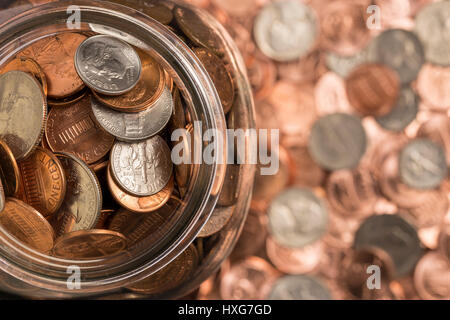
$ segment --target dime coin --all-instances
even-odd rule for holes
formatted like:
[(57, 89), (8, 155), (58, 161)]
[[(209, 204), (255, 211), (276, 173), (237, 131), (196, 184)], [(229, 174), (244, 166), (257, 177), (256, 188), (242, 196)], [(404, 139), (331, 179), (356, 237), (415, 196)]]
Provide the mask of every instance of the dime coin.
[(123, 41), (113, 37), (105, 35), (97, 35), (87, 39), (78, 47), (75, 57), (75, 66), (78, 73), (81, 78), (91, 89), (105, 95), (120, 95), (126, 93), (134, 88), (139, 81), (142, 67), (140, 58), (136, 51), (128, 44)]
[(17, 161), (21, 160), (30, 155), (41, 140), (47, 111), (46, 101), (41, 86), (35, 78), (27, 73), (20, 71), (10, 71), (0, 76), (0, 138), (4, 140), (8, 145), (13, 153)]
[(316, 162), (324, 168), (331, 170), (350, 169), (355, 168), (366, 151), (367, 145), (366, 133), (359, 119), (351, 115), (340, 113), (337, 113), (325, 116), (316, 121), (312, 129), (309, 140), (309, 150), (311, 155)]
[(164, 71), (158, 63), (149, 55), (138, 49), (138, 53), (142, 62), (142, 75), (139, 81), (133, 89), (127, 93), (117, 96), (110, 96), (99, 93), (93, 92), (96, 98), (102, 103), (116, 110), (123, 112), (139, 112), (155, 105), (159, 100), (165, 88), (165, 75)]
[(74, 61), (75, 53), (78, 47), (87, 37), (76, 33), (63, 33), (58, 35), (45, 38), (34, 43), (28, 48), (22, 51), (18, 56), (32, 58), (37, 62), (44, 72), (48, 86), (48, 96), (54, 99), (64, 98), (72, 95), (81, 90), (85, 85), (78, 75), (75, 69)]
[(422, 258), (418, 263), (414, 275), (414, 283), (419, 295), (424, 299), (431, 300), (450, 300), (450, 264), (448, 259), (436, 252), (430, 252), (425, 255)]
[(44, 253), (49, 252), (53, 246), (54, 233), (52, 227), (42, 215), (34, 209), (21, 201), (13, 198), (7, 198), (3, 212), (0, 215), (0, 224), (4, 229), (6, 231), (30, 247)]
[(354, 245), (355, 249), (359, 249), (367, 247), (376, 247), (381, 249), (388, 253), (392, 259), (395, 265), (395, 276), (400, 277), (409, 274), (414, 268), (417, 262), (422, 255), (423, 251), (420, 244), (416, 229), (401, 217), (397, 215), (374, 215), (365, 220), (361, 225), (355, 235)]
[(81, 231), (77, 231), (71, 232), (59, 238), (56, 242), (52, 251), (53, 255), (58, 257), (75, 260), (84, 259), (93, 259), (100, 258), (116, 254), (126, 249), (127, 245), (127, 239), (120, 233), (107, 230), (97, 230)]
[(19, 198), (40, 212), (45, 217), (49, 217), (59, 209), (64, 199), (66, 191), (66, 177), (62, 165), (55, 155), (48, 150), (38, 147), (32, 155), (19, 163), (20, 174), (22, 179), (22, 186)]
[(169, 264), (157, 272), (148, 277), (143, 280), (134, 283), (126, 287), (128, 289), (134, 292), (149, 294), (153, 294), (167, 291), (176, 287), (187, 281), (196, 268), (199, 263), (199, 256), (197, 250), (194, 245), (191, 244), (188, 248), (181, 253), (178, 257)]
[(344, 78), (348, 77), (352, 70), (353, 70), (358, 66), (367, 62), (369, 58), (367, 49), (364, 49), (359, 52), (351, 56), (343, 56), (336, 54), (332, 52), (327, 53), (326, 60), (326, 64), (329, 69)]
[(91, 99), (90, 95), (72, 105), (60, 108), (54, 108), (50, 111), (47, 122), (46, 131), (45, 129), (47, 141), (52, 151), (57, 152), (67, 152), (76, 155), (84, 161), (89, 164), (95, 163), (106, 155), (112, 148), (114, 141), (114, 137), (102, 129), (96, 122), (91, 106)]
[(2, 181), (0, 177), (0, 213), (4, 210), (6, 198), (5, 200), (5, 194)]
[(292, 248), (299, 248), (314, 242), (320, 238), (326, 232), (328, 221), (328, 215), (326, 206), (323, 200), (317, 197), (313, 192), (308, 189), (300, 188), (291, 188), (284, 191), (273, 200), (268, 210), (268, 224), (269, 230), (275, 241), (284, 246)]
[(404, 183), (413, 188), (422, 189), (431, 189), (439, 186), (447, 175), (447, 168), (445, 152), (441, 146), (427, 139), (415, 139), (406, 146), (401, 152), (399, 160), (399, 167), (400, 177)]
[(174, 181), (172, 177), (168, 184), (159, 192), (153, 195), (144, 197), (137, 197), (127, 193), (121, 190), (117, 185), (114, 180), (111, 176), (111, 171), (108, 167), (107, 174), (107, 182), (112, 195), (117, 202), (123, 207), (131, 211), (136, 212), (143, 213), (155, 211), (165, 205), (170, 198), (173, 192), (174, 188)]
[(235, 208), (234, 205), (230, 207), (216, 207), (208, 220), (201, 230), (197, 237), (208, 237), (220, 231), (227, 223), (230, 220)]
[(20, 186), (20, 172), (14, 156), (8, 146), (4, 141), (0, 140), (0, 180), (2, 180), (4, 192), (6, 197), (10, 197), (14, 196), (18, 193)]
[(121, 188), (135, 196), (149, 196), (160, 192), (168, 183), (172, 175), (173, 168), (170, 150), (165, 141), (160, 136), (156, 136), (147, 140), (135, 143), (117, 142), (114, 146), (111, 153), (111, 169), (113, 177)]
[(268, 297), (269, 300), (331, 300), (332, 297), (329, 291), (320, 281), (313, 277), (305, 275), (288, 275), (280, 278), (275, 282)]
[(145, 140), (157, 134), (166, 127), (171, 117), (174, 104), (171, 93), (166, 86), (163, 93), (154, 106), (138, 113), (126, 113), (117, 111), (103, 105), (97, 100), (93, 98), (91, 100), (92, 111), (95, 118), (104, 130), (114, 136), (119, 140), (129, 142)]
[(201, 62), (210, 76), (217, 90), (223, 107), (224, 113), (228, 113), (232, 107), (235, 97), (235, 90), (233, 80), (225, 65), (223, 64), (222, 60), (206, 49), (202, 48), (194, 49), (195, 54)]
[(72, 231), (85, 230), (89, 230), (95, 226), (100, 216), (102, 205), (102, 196), (99, 182), (97, 178), (90, 168), (80, 159), (68, 153), (55, 153), (61, 163), (66, 175), (67, 183), (67, 188), (65, 198), (63, 203), (59, 210), (55, 213), (52, 220), (52, 224), (58, 236)]

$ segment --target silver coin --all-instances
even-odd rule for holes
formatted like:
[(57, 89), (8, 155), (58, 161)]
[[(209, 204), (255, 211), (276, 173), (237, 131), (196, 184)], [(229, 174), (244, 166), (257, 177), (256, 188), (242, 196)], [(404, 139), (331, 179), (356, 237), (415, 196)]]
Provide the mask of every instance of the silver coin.
[(0, 211), (1, 213), (4, 209), (5, 205), (6, 198), (5, 200), (5, 195), (2, 181), (1, 180), (0, 178)]
[(332, 297), (328, 289), (320, 281), (313, 277), (305, 275), (287, 275), (278, 279), (274, 284), (269, 295), (269, 300), (331, 300)]
[(75, 67), (81, 79), (93, 90), (106, 95), (121, 95), (133, 89), (138, 82), (142, 71), (141, 61), (138, 54), (130, 45), (123, 41), (113, 37), (104, 35), (98, 35), (86, 39), (78, 48), (75, 57)]
[(450, 22), (450, 1), (440, 1), (442, 2), (433, 3), (427, 6), (416, 15), (415, 22), (415, 31), (425, 48), (425, 54), (426, 60), (434, 64), (445, 66), (450, 66)]
[(100, 125), (106, 131), (121, 141), (130, 142), (141, 141), (156, 135), (166, 127), (172, 115), (174, 104), (170, 90), (166, 87), (158, 101), (152, 107), (137, 113), (125, 113), (114, 110), (104, 105), (92, 96), (91, 102), (93, 113), (97, 121)]
[(404, 147), (400, 154), (399, 161), (399, 171), (401, 180), (410, 187), (418, 189), (430, 189), (438, 187), (447, 175), (447, 168), (445, 152), (441, 146), (428, 139), (416, 139)]
[(352, 56), (342, 56), (332, 52), (326, 53), (326, 64), (329, 69), (345, 79), (353, 69), (362, 64), (367, 62), (369, 58), (367, 49), (365, 49)]
[(328, 218), (328, 213), (325, 203), (314, 194), (311, 190), (303, 188), (291, 188), (284, 191), (273, 200), (268, 210), (268, 222), (269, 230), (277, 243), (286, 247), (299, 248), (303, 247), (319, 239), (325, 232), (327, 228)]
[(408, 86), (409, 87), (403, 87), (401, 90), (396, 104), (389, 114), (381, 117), (377, 117), (376, 120), (383, 128), (392, 131), (399, 132), (405, 129), (416, 117), (418, 112), (419, 106), (419, 99), (412, 88)]
[(375, 247), (380, 248), (390, 255), (394, 263), (396, 270), (396, 276), (401, 276), (406, 275), (412, 271), (423, 253), (417, 233), (416, 229), (410, 224), (398, 215), (375, 215), (370, 217), (363, 222), (355, 234), (354, 245), (355, 249), (360, 249), (370, 247)]
[(135, 196), (147, 196), (155, 194), (162, 190), (168, 183), (172, 175), (173, 167), (171, 159), (171, 152), (166, 142), (159, 136), (155, 136), (151, 138), (140, 142), (131, 143), (121, 142), (117, 142), (114, 146), (111, 152), (111, 168), (113, 176), (117, 183), (126, 191)]
[(317, 120), (312, 129), (309, 140), (309, 151), (314, 160), (321, 166), (326, 169), (332, 170), (349, 169), (355, 168), (366, 151), (367, 145), (367, 140), (365, 131), (359, 118), (348, 114), (340, 113), (336, 113), (322, 117)]
[(254, 34), (255, 40), (258, 46), (264, 54), (273, 59), (279, 61), (289, 61), (297, 59), (307, 54), (314, 44), (318, 35), (318, 25), (316, 16), (312, 9), (297, 0), (288, 0), (286, 1), (280, 1), (269, 4), (261, 10), (255, 21), (254, 28)]

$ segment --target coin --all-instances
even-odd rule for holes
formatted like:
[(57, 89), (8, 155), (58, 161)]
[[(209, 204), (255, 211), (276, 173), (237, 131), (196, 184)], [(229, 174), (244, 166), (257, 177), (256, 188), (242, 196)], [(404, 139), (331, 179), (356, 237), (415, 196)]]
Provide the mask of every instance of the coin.
[(109, 224), (109, 221), (114, 214), (115, 212), (115, 210), (111, 209), (102, 209), (101, 212), (100, 217), (94, 229), (107, 229), (107, 225)]
[(48, 150), (38, 147), (34, 153), (25, 160), (19, 162), (20, 175), (22, 179), (22, 189), (18, 197), (40, 212), (45, 218), (49, 217), (59, 209), (64, 199), (66, 191), (66, 177), (62, 165), (55, 155)]
[(128, 44), (123, 41), (113, 37), (105, 35), (98, 35), (89, 38), (82, 42), (75, 53), (75, 66), (78, 74), (87, 86), (93, 90), (106, 95), (120, 95), (131, 91), (137, 84), (140, 78), (142, 66), (140, 58), (136, 51)]
[(142, 280), (127, 286), (126, 288), (134, 292), (149, 294), (154, 294), (167, 291), (176, 287), (187, 281), (196, 268), (199, 263), (199, 256), (195, 246), (191, 245), (181, 253), (176, 259), (157, 272)]
[(318, 33), (318, 28), (316, 15), (311, 8), (295, 0), (288, 0), (271, 3), (265, 6), (256, 17), (253, 30), (255, 41), (261, 51), (267, 56), (278, 61), (291, 61), (299, 58), (307, 54), (314, 47)]
[(419, 11), (415, 18), (415, 31), (425, 48), (425, 54), (427, 61), (428, 61), (434, 64), (445, 66), (450, 66), (450, 58), (447, 53), (450, 51), (450, 27), (447, 20), (450, 13), (450, 3), (445, 1), (431, 4)]
[(233, 80), (231, 76), (223, 62), (216, 56), (211, 52), (206, 49), (202, 48), (193, 49), (195, 54), (201, 62), (210, 76), (218, 92), (222, 105), (224, 113), (228, 113), (232, 107), (235, 97), (235, 90)]
[(47, 79), (43, 71), (36, 61), (30, 58), (26, 57), (17, 57), (0, 69), (1, 74), (11, 71), (21, 71), (26, 72), (34, 76), (38, 81), (41, 85), (43, 89), (44, 95), (47, 95), (48, 91)]
[(436, 252), (430, 252), (425, 255), (422, 258), (418, 263), (414, 275), (414, 283), (419, 295), (424, 299), (431, 300), (446, 300), (450, 299), (450, 264), (448, 259)]
[(114, 136), (119, 140), (129, 142), (145, 140), (157, 134), (166, 127), (171, 117), (174, 104), (170, 91), (166, 87), (154, 106), (138, 113), (126, 113), (113, 110), (103, 105), (97, 100), (93, 98), (91, 100), (92, 113), (97, 121), (105, 131)]
[(382, 116), (388, 114), (393, 108), (398, 97), (399, 89), (399, 79), (397, 73), (392, 69), (380, 64), (367, 63), (359, 66), (350, 73), (346, 80), (346, 89), (348, 98), (350, 103), (361, 115), (368, 116)]
[(331, 300), (332, 297), (329, 291), (320, 281), (313, 277), (305, 275), (288, 275), (280, 278), (275, 282), (268, 297), (269, 300)]
[(133, 8), (142, 12), (152, 18), (162, 23), (167, 25), (171, 22), (173, 18), (173, 14), (171, 10), (163, 3), (153, 2), (151, 1), (137, 2), (133, 0), (113, 0), (112, 2), (118, 3)]
[(417, 138), (426, 138), (444, 147), (446, 153), (447, 165), (450, 166), (450, 118), (445, 115), (436, 115), (421, 124), (417, 132)]
[(314, 125), (311, 131), (308, 145), (310, 153), (314, 160), (321, 166), (326, 169), (331, 170), (350, 169), (355, 168), (366, 151), (367, 145), (366, 133), (360, 121), (357, 117), (347, 114), (339, 113), (336, 113), (319, 118)]
[[(396, 71), (402, 84), (410, 83), (412, 81), (416, 78), (425, 60), (424, 55), (424, 49), (421, 42), (414, 33), (400, 29), (390, 29), (381, 33), (378, 37), (373, 40), (373, 44), (369, 48), (369, 56), (371, 61), (383, 64)], [(389, 51), (385, 49), (389, 47)]]
[(117, 96), (110, 96), (99, 93), (93, 92), (96, 98), (102, 103), (118, 111), (125, 112), (137, 112), (142, 111), (155, 105), (159, 100), (165, 88), (166, 77), (164, 71), (158, 63), (148, 54), (140, 50), (137, 50), (142, 63), (142, 76), (134, 88), (130, 91), (124, 94)]
[(7, 232), (15, 237), (19, 240), (32, 248), (41, 252), (46, 253), (53, 248), (54, 233), (52, 228), (45, 218), (37, 211), (23, 202), (13, 198), (7, 198), (3, 212), (0, 215), (0, 224)]
[(32, 76), (22, 71), (10, 71), (0, 76), (0, 138), (4, 140), (8, 145), (13, 153), (17, 161), (21, 160), (30, 155), (41, 140), (47, 111), (46, 101), (41, 87), (37, 80)]
[(6, 200), (5, 198), (5, 194), (2, 181), (0, 177), (0, 214), (4, 209)]
[(94, 115), (91, 108), (91, 99), (89, 95), (72, 105), (60, 108), (52, 108), (49, 114), (45, 131), (46, 135), (47, 141), (52, 151), (57, 152), (67, 152), (75, 155), (84, 161), (89, 164), (95, 163), (106, 155), (110, 150), (114, 142), (114, 137), (105, 131), (96, 123)]
[(324, 74), (328, 71), (326, 64), (326, 57), (324, 52), (315, 48), (314, 50), (309, 53), (305, 56), (300, 59), (289, 62), (278, 63), (278, 76), (283, 80), (291, 81), (301, 83), (306, 83), (315, 82)]
[(0, 179), (2, 182), (5, 195), (7, 197), (15, 196), (18, 192), (20, 187), (20, 172), (14, 156), (8, 146), (4, 141), (0, 140)]
[(85, 87), (85, 88), (70, 96), (62, 99), (52, 100), (54, 99), (48, 99), (47, 101), (49, 106), (52, 107), (64, 107), (69, 106), (76, 103), (85, 97), (89, 91), (87, 87)]
[(315, 86), (314, 92), (316, 109), (317, 109), (317, 113), (321, 116), (328, 114), (339, 112), (344, 113), (351, 113), (352, 109), (348, 100), (346, 91), (345, 86), (345, 82), (343, 78), (332, 72), (326, 72), (318, 81)]
[(392, 259), (395, 265), (395, 276), (400, 277), (409, 274), (414, 268), (417, 262), (422, 255), (423, 251), (421, 247), (417, 232), (414, 227), (398, 215), (375, 215), (368, 218), (362, 223), (355, 235), (354, 246), (357, 249), (368, 247), (377, 247), (387, 252)]
[(413, 188), (422, 189), (431, 189), (439, 186), (446, 176), (447, 174), (447, 164), (444, 150), (441, 146), (427, 139), (415, 139), (406, 146), (401, 152), (399, 160), (399, 169), (400, 177), (404, 183)]
[(449, 224), (445, 224), (442, 228), (442, 229), (439, 236), (439, 251), (448, 259), (450, 259), (450, 226)]
[(294, 184), (298, 186), (310, 187), (312, 188), (317, 187), (321, 185), (325, 178), (325, 173), (323, 169), (312, 159), (308, 149), (306, 146), (298, 145), (292, 145), (287, 149), (293, 160), (295, 167), (295, 177)]
[(84, 83), (77, 74), (74, 63), (74, 58), (76, 50), (81, 43), (86, 39), (86, 36), (76, 33), (63, 33), (42, 39), (34, 43), (28, 48), (19, 53), (19, 57), (28, 57), (33, 59), (37, 62), (44, 72), (48, 86), (48, 96), (55, 99), (65, 98), (74, 94), (79, 91), (84, 87)]
[(438, 111), (447, 111), (450, 106), (450, 67), (442, 67), (426, 63), (420, 71), (417, 81), (417, 92), (426, 104), (427, 108)]
[(168, 183), (172, 175), (173, 168), (170, 150), (165, 141), (160, 136), (156, 136), (141, 142), (133, 143), (117, 142), (114, 146), (111, 152), (111, 169), (113, 177), (121, 188), (135, 196), (149, 196), (160, 192)]
[(328, 220), (328, 215), (326, 206), (323, 200), (315, 195), (311, 190), (303, 188), (290, 188), (285, 190), (273, 200), (268, 210), (268, 223), (269, 231), (275, 240), (281, 245), (292, 248), (300, 248), (317, 240), (324, 234), (327, 228)]
[(224, 182), (217, 204), (224, 207), (233, 206), (237, 202), (240, 189), (240, 176), (239, 174), (241, 169), (240, 165), (234, 164), (228, 164), (226, 170)]
[(220, 231), (227, 223), (230, 220), (235, 208), (234, 205), (230, 207), (216, 207), (213, 211), (210, 217), (197, 236), (198, 237), (208, 237)]
[(58, 236), (72, 231), (87, 230), (93, 228), (96, 224), (100, 216), (102, 205), (102, 196), (100, 186), (96, 176), (88, 166), (80, 159), (70, 154), (61, 152), (55, 154), (61, 163), (65, 173), (67, 182), (67, 188), (63, 204), (60, 208), (54, 215), (52, 220), (52, 224)]
[(94, 230), (83, 231), (85, 230), (71, 232), (61, 237), (56, 241), (52, 251), (54, 256), (73, 260), (90, 259), (102, 258), (108, 256), (116, 254), (126, 249), (127, 245), (127, 239), (120, 233), (107, 230)]
[(129, 210), (134, 212), (138, 212), (142, 213), (155, 211), (160, 208), (169, 200), (174, 188), (174, 182), (173, 178), (170, 179), (168, 184), (159, 192), (153, 195), (144, 197), (137, 197), (127, 193), (121, 190), (117, 185), (114, 180), (111, 176), (111, 171), (108, 167), (107, 174), (107, 182), (111, 193), (116, 201), (123, 207)]
[(329, 69), (341, 77), (346, 78), (350, 73), (354, 69), (358, 66), (367, 62), (369, 58), (368, 55), (368, 51), (366, 47), (364, 49), (350, 56), (345, 56), (339, 55), (333, 52), (328, 52), (326, 56), (326, 64)]

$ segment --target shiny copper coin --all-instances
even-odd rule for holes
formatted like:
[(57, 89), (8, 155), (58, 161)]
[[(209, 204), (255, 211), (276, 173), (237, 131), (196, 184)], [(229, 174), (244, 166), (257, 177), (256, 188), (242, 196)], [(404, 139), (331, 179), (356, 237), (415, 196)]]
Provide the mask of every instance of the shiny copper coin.
[(40, 65), (46, 76), (48, 85), (48, 96), (55, 99), (65, 98), (72, 95), (84, 87), (84, 83), (78, 75), (75, 69), (74, 60), (75, 53), (78, 47), (87, 37), (77, 33), (63, 33), (58, 35), (45, 38), (34, 43), (19, 54), (22, 57), (29, 57), (33, 59)]
[(106, 155), (112, 148), (114, 141), (114, 137), (106, 132), (96, 123), (95, 118), (92, 112), (90, 96), (88, 95), (78, 102), (70, 106), (62, 108), (54, 108), (50, 111), (45, 132), (48, 143), (53, 152), (67, 152), (76, 155), (88, 164), (94, 163)]
[(48, 91), (47, 79), (43, 71), (36, 61), (30, 58), (26, 57), (17, 57), (11, 61), (6, 65), (0, 69), (1, 74), (14, 70), (21, 71), (29, 73), (35, 77), (41, 85), (43, 89), (44, 94), (47, 95)]
[(420, 96), (426, 103), (426, 105), (435, 110), (442, 111), (446, 111), (450, 106), (450, 67), (442, 67), (430, 64), (425, 64), (422, 68), (418, 76), (416, 86), (417, 86), (417, 90)]
[(47, 99), (47, 102), (50, 107), (65, 107), (74, 104), (82, 99), (87, 95), (89, 91), (87, 87), (84, 88), (73, 95), (62, 99), (56, 99), (58, 100), (51, 99)]
[(166, 80), (166, 76), (164, 71), (158, 63), (149, 55), (141, 50), (137, 50), (142, 64), (141, 78), (132, 90), (124, 94), (117, 96), (106, 95), (93, 91), (94, 95), (99, 101), (115, 110), (123, 112), (139, 112), (151, 107), (158, 101), (162, 94), (165, 87)]
[(388, 114), (392, 109), (396, 103), (399, 92), (399, 79), (395, 71), (385, 66), (378, 64), (363, 64), (354, 69), (346, 80), (346, 89), (348, 98), (351, 105), (361, 114), (365, 116), (382, 116)]
[(37, 210), (43, 215), (48, 218), (59, 209), (64, 199), (66, 191), (66, 180), (65, 173), (61, 164), (57, 157), (48, 150), (38, 147), (34, 153), (25, 160), (19, 162), (19, 166), (22, 182), (22, 187), (19, 194), (19, 198)]
[(314, 50), (303, 58), (292, 62), (280, 63), (278, 65), (278, 74), (280, 78), (284, 81), (289, 81), (301, 83), (310, 83), (315, 82), (323, 75), (328, 71), (326, 64), (326, 57), (325, 53), (321, 50)]
[(112, 195), (117, 202), (123, 207), (133, 212), (146, 213), (152, 212), (162, 207), (170, 198), (174, 189), (174, 181), (173, 176), (167, 185), (159, 192), (153, 195), (149, 196), (140, 197), (134, 196), (125, 192), (118, 186), (114, 180), (111, 175), (110, 168), (107, 171), (107, 182)]
[(245, 60), (247, 68), (249, 79), (251, 85), (253, 90), (253, 94), (255, 99), (262, 99), (268, 96), (271, 90), (276, 83), (277, 77), (277, 70), (275, 64), (271, 60), (264, 57), (260, 55), (249, 55)]
[(295, 168), (295, 175), (294, 184), (298, 186), (310, 187), (312, 188), (317, 187), (321, 185), (325, 178), (325, 172), (312, 158), (307, 147), (297, 144), (288, 147), (287, 149), (293, 161)]
[(7, 197), (15, 196), (18, 193), (20, 185), (20, 172), (16, 161), (12, 152), (4, 141), (0, 140), (0, 179), (2, 180), (4, 192)]
[(417, 138), (427, 138), (436, 143), (442, 146), (445, 150), (447, 165), (450, 166), (450, 117), (443, 115), (434, 115), (422, 123), (418, 129), (417, 134)]
[(448, 259), (436, 252), (429, 252), (419, 261), (416, 267), (414, 275), (414, 283), (419, 295), (424, 299), (431, 300), (450, 300), (450, 263)]
[(101, 258), (119, 253), (127, 248), (127, 239), (120, 233), (107, 230), (100, 230), (95, 229), (86, 231), (84, 230), (71, 232), (57, 239), (52, 251), (53, 255), (57, 257), (76, 260)]
[(21, 201), (13, 198), (7, 198), (4, 211), (0, 215), (0, 225), (10, 234), (22, 242), (34, 249), (44, 253), (49, 252), (53, 246), (54, 233), (52, 228), (45, 218), (37, 211), (33, 208)]
[(439, 239), (439, 249), (442, 254), (443, 255), (448, 259), (450, 260), (450, 224), (445, 224), (440, 232)]
[(100, 216), (94, 229), (107, 229), (108, 221), (113, 215), (115, 212), (115, 210), (111, 209), (102, 209), (101, 212)]
[(236, 207), (216, 207), (210, 217), (197, 236), (200, 237), (208, 237), (220, 231), (227, 223), (230, 220), (235, 208)]
[(4, 191), (3, 184), (1, 178), (0, 179), (0, 211), (1, 213), (4, 209), (6, 200)]
[(263, 248), (268, 234), (267, 227), (267, 216), (255, 210), (250, 209), (247, 216), (244, 226), (238, 241), (236, 244), (231, 256), (233, 258), (240, 259), (244, 258), (248, 256), (256, 255), (261, 252)]

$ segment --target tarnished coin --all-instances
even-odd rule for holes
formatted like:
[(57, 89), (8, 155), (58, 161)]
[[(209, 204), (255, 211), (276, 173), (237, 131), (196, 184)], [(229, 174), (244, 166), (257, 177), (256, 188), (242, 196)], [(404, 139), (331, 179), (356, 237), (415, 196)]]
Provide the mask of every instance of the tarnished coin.
[(443, 181), (447, 174), (447, 168), (445, 152), (441, 146), (427, 139), (415, 139), (406, 146), (401, 152), (399, 159), (399, 169), (400, 177), (404, 183), (411, 187), (419, 189), (431, 189), (437, 187)]
[(135, 196), (149, 196), (160, 192), (167, 184), (172, 176), (173, 168), (170, 149), (165, 141), (160, 136), (156, 136), (141, 142), (133, 143), (117, 142), (114, 146), (111, 153), (111, 170), (114, 178), (121, 188)]
[(114, 180), (111, 175), (110, 168), (108, 168), (107, 173), (107, 182), (112, 195), (117, 202), (123, 207), (129, 210), (134, 212), (145, 213), (152, 212), (162, 207), (170, 198), (173, 192), (174, 188), (174, 181), (172, 177), (168, 184), (159, 192), (155, 194), (150, 196), (140, 197), (134, 196), (130, 194), (125, 192), (119, 188)]
[(208, 237), (220, 231), (227, 223), (230, 220), (235, 208), (234, 205), (230, 207), (216, 207), (210, 217), (197, 236), (200, 237)]
[(48, 91), (47, 79), (41, 67), (37, 63), (36, 61), (30, 58), (26, 57), (17, 57), (0, 69), (0, 74), (2, 74), (11, 71), (21, 71), (29, 73), (35, 77), (41, 85), (43, 89), (45, 95), (47, 95)]
[(60, 108), (52, 108), (49, 114), (45, 131), (47, 141), (53, 152), (67, 152), (76, 155), (84, 161), (89, 164), (95, 163), (106, 155), (112, 148), (114, 141), (114, 137), (102, 129), (96, 122), (91, 106), (91, 97), (89, 95), (72, 105)]
[(94, 116), (103, 129), (120, 140), (129, 142), (145, 140), (157, 134), (166, 127), (171, 117), (174, 104), (170, 90), (166, 87), (154, 106), (138, 113), (125, 113), (114, 110), (104, 105), (94, 98), (91, 99), (91, 105)]
[(361, 249), (369, 247), (376, 247), (381, 249), (388, 253), (394, 262), (395, 268), (395, 276), (400, 277), (406, 275), (412, 271), (423, 252), (417, 233), (414, 227), (398, 215), (386, 215), (375, 215), (370, 217), (363, 222), (355, 234), (354, 245), (355, 249)]
[(413, 32), (400, 29), (390, 29), (383, 32), (377, 37), (369, 47), (369, 56), (371, 61), (386, 65), (397, 72), (400, 82), (403, 84), (409, 83), (416, 78), (425, 60), (424, 53), (424, 49), (421, 42)]
[(233, 104), (235, 96), (235, 92), (233, 80), (225, 65), (223, 64), (222, 60), (206, 49), (201, 48), (197, 49), (194, 49), (194, 52), (201, 62), (210, 76), (217, 90), (223, 107), (224, 113), (228, 113), (230, 110)]
[(75, 66), (78, 73), (82, 80), (93, 90), (106, 95), (121, 95), (133, 89), (139, 81), (142, 69), (141, 61), (139, 55), (130, 45), (123, 41), (113, 37), (105, 35), (98, 35), (86, 39), (78, 48), (75, 55)]
[(416, 117), (419, 109), (419, 99), (412, 88), (407, 85), (400, 90), (398, 98), (396, 103), (391, 111), (387, 114), (383, 116), (375, 118), (378, 123), (384, 128), (391, 131), (399, 132), (406, 128)]
[(325, 116), (316, 121), (310, 134), (309, 143), (309, 150), (311, 155), (316, 162), (324, 168), (331, 170), (350, 169), (355, 168), (366, 151), (367, 145), (366, 133), (359, 119), (352, 115), (340, 113), (337, 113)]
[(32, 248), (45, 253), (49, 252), (53, 246), (54, 233), (52, 227), (42, 215), (33, 208), (21, 201), (13, 198), (7, 198), (4, 210), (0, 215), (0, 224), (4, 229), (6, 231), (24, 243)]
[(296, 0), (288, 0), (270, 3), (263, 8), (255, 20), (254, 29), (254, 35), (256, 43), (262, 52), (269, 57), (278, 61), (289, 61), (297, 59), (307, 54), (313, 48), (318, 32), (317, 18), (311, 8)]
[(268, 297), (269, 300), (331, 300), (332, 297), (328, 289), (320, 281), (313, 277), (305, 275), (288, 275), (280, 278), (275, 282)]
[(6, 197), (10, 197), (14, 196), (18, 193), (20, 186), (21, 181), (20, 176), (20, 172), (16, 161), (12, 152), (4, 141), (0, 140), (0, 180), (2, 180), (4, 192)]
[(317, 197), (311, 190), (302, 188), (291, 188), (284, 191), (273, 200), (268, 210), (268, 224), (269, 230), (275, 241), (284, 246), (299, 248), (314, 242), (320, 238), (326, 231), (328, 222), (328, 214), (326, 206), (323, 200)]
[(67, 188), (65, 198), (63, 203), (59, 210), (55, 213), (52, 220), (52, 224), (58, 236), (73, 231), (92, 229), (96, 224), (100, 216), (102, 205), (102, 196), (99, 182), (96, 176), (88, 166), (80, 159), (68, 153), (55, 153), (61, 163), (65, 173), (67, 181)]
[(199, 256), (196, 247), (191, 244), (188, 248), (181, 253), (178, 257), (169, 264), (157, 272), (148, 277), (143, 280), (134, 283), (126, 287), (128, 289), (134, 292), (149, 294), (152, 294), (164, 292), (174, 288), (180, 285), (189, 279), (190, 275), (193, 273), (199, 262)]
[(5, 194), (2, 181), (0, 177), (0, 213), (4, 210), (6, 198), (5, 200)]
[(28, 48), (18, 54), (22, 57), (29, 57), (35, 60), (43, 70), (45, 74), (48, 86), (48, 96), (55, 99), (60, 99), (72, 95), (81, 90), (85, 85), (78, 75), (75, 69), (74, 61), (75, 53), (78, 47), (87, 37), (76, 33), (62, 33), (42, 39), (34, 43)]
[(450, 263), (448, 259), (436, 252), (430, 252), (425, 255), (422, 258), (418, 263), (414, 275), (414, 284), (420, 297), (429, 300), (450, 300)]
[(17, 161), (25, 158), (30, 155), (41, 140), (47, 111), (47, 107), (42, 88), (36, 79), (27, 73), (20, 71), (10, 71), (0, 76), (0, 138), (6, 142), (13, 153)]
[(157, 62), (149, 55), (138, 49), (138, 51), (142, 64), (142, 75), (139, 81), (132, 90), (124, 94), (117, 96), (104, 95), (104, 94), (93, 92), (96, 98), (102, 103), (116, 110), (123, 112), (139, 112), (155, 105), (159, 100), (165, 88), (166, 82), (165, 72)]
[(63, 167), (55, 155), (48, 150), (38, 147), (34, 153), (25, 160), (19, 162), (20, 175), (22, 180), (22, 187), (19, 194), (19, 198), (37, 210), (43, 215), (48, 218), (59, 209), (64, 199), (66, 191), (66, 179)]
[(415, 31), (425, 47), (425, 53), (427, 61), (437, 65), (450, 66), (450, 57), (447, 52), (450, 52), (450, 25), (448, 22), (448, 18), (450, 15), (450, 3), (446, 1), (442, 1), (428, 5), (417, 14), (415, 18)]
[(53, 255), (58, 257), (77, 260), (82, 259), (91, 259), (100, 258), (116, 254), (126, 249), (127, 245), (127, 239), (121, 234), (117, 232), (106, 230), (101, 230), (93, 229), (95, 230), (81, 231), (77, 231), (71, 232), (57, 239), (52, 251)]

